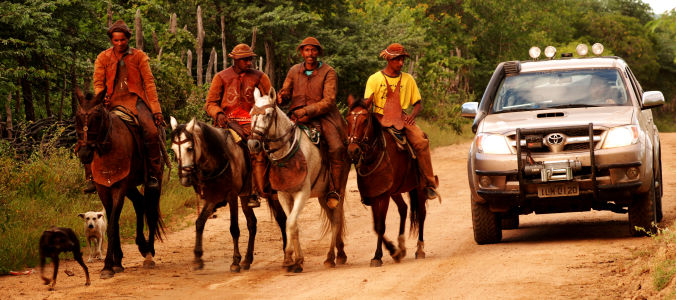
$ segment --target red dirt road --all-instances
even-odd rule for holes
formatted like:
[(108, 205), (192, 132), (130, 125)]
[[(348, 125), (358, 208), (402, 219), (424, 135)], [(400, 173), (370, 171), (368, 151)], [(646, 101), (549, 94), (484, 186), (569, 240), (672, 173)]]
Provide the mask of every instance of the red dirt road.
[[(593, 211), (581, 213), (521, 216), (521, 228), (503, 232), (503, 243), (477, 246), (473, 239), (469, 195), (466, 174), (466, 159), (469, 143), (434, 149), (432, 154), (435, 171), (439, 176), (443, 202), (429, 201), (425, 235), (426, 259), (416, 260), (413, 256), (417, 240), (409, 238), (406, 242), (409, 255), (397, 265), (386, 253), (382, 267), (375, 268), (368, 266), (375, 250), (376, 237), (373, 232), (370, 209), (360, 203), (353, 171), (349, 180), (346, 213), (347, 234), (346, 239), (347, 264), (328, 270), (322, 264), (328, 249), (328, 239), (320, 240), (319, 207), (315, 199), (309, 202), (301, 217), (300, 236), (305, 255), (304, 272), (299, 274), (287, 273), (281, 267), (283, 257), (279, 229), (270, 216), (266, 205), (256, 209), (258, 220), (255, 257), (251, 270), (230, 274), (232, 247), (227, 209), (217, 211), (218, 218), (207, 221), (204, 242), (205, 270), (191, 271), (195, 233), (193, 214), (188, 221), (192, 224), (182, 230), (168, 234), (164, 243), (157, 244), (156, 269), (142, 269), (142, 258), (133, 244), (123, 246), (125, 271), (108, 280), (99, 279), (100, 261), (88, 264), (92, 277), (92, 286), (85, 287), (82, 269), (73, 260), (62, 263), (55, 291), (48, 291), (39, 278), (39, 269), (33, 275), (0, 277), (0, 298), (5, 299), (167, 298), (184, 299), (230, 298), (239, 299), (282, 298), (305, 299), (355, 299), (387, 297), (397, 299), (462, 299), (623, 298), (631, 298), (637, 287), (629, 281), (631, 275), (623, 271), (623, 264), (632, 260), (650, 239), (630, 237), (626, 214)], [(662, 134), (664, 178), (664, 224), (671, 224), (676, 216), (674, 189), (676, 164), (676, 134)], [(390, 204), (387, 237), (395, 240), (398, 218), (394, 204)], [(240, 248), (244, 254), (248, 234), (244, 218), (240, 212)], [(62, 272), (66, 269), (72, 270), (76, 276), (70, 277)]]

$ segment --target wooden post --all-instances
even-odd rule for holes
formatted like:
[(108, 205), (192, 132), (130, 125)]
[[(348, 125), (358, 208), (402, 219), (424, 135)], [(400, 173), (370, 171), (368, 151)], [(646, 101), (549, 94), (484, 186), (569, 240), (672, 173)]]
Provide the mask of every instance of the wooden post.
[(140, 9), (137, 9), (135, 17), (134, 25), (135, 29), (135, 38), (136, 48), (142, 51), (143, 51), (143, 45), (144, 47), (143, 41), (144, 43), (143, 38), (142, 23), (141, 18)]
[(160, 52), (160, 48), (157, 36), (155, 31), (153, 29), (152, 33), (153, 45), (155, 51), (159, 53)]
[(210, 54), (206, 72), (206, 78), (205, 83), (209, 83), (211, 82), (212, 72), (214, 66), (215, 54), (215, 48), (212, 47), (212, 50)]
[(107, 12), (107, 26), (109, 29), (112, 25), (113, 21), (112, 22), (113, 15), (111, 6), (111, 2), (110, 0), (108, 1)]
[(263, 63), (263, 57), (261, 56), (259, 57), (258, 70), (261, 71), (262, 71), (263, 67), (262, 69)]
[(51, 106), (50, 101), (50, 82), (47, 78), (45, 81), (44, 79), (44, 89), (45, 95), (44, 99), (45, 103), (45, 107), (46, 117), (48, 117), (52, 116)]
[(63, 104), (65, 96), (67, 84), (66, 76), (64, 73), (63, 80), (63, 86), (61, 92), (61, 96), (59, 105), (58, 116), (58, 120), (60, 121), (62, 120), (62, 116)]
[(191, 50), (187, 50), (187, 60), (186, 64), (187, 68), (187, 72), (188, 76), (192, 77), (191, 69), (192, 67), (192, 52)]
[(202, 66), (203, 62), (202, 56), (203, 58), (203, 42), (205, 34), (203, 27), (202, 15), (201, 6), (198, 6), (197, 11), (197, 44), (196, 48), (197, 62), (197, 82), (198, 86), (203, 86), (203, 70)]
[(213, 49), (212, 47), (213, 59), (213, 73), (214, 77), (218, 72), (218, 69), (217, 64), (218, 66), (217, 52), (214, 47)]
[(221, 28), (221, 43), (222, 49), (223, 65), (223, 69), (227, 69), (227, 53), (226, 48), (225, 29), (225, 20), (223, 15), (220, 16)]
[(13, 129), (12, 118), (12, 114), (10, 106), (12, 96), (12, 92), (10, 91), (8, 95), (7, 101), (5, 104), (5, 109), (7, 118), (6, 119), (6, 123), (8, 134), (8, 138), (13, 138)]
[(172, 35), (175, 34), (176, 34), (177, 28), (177, 18), (176, 13), (172, 13), (170, 17), (170, 20), (169, 31)]
[(255, 53), (256, 36), (257, 32), (257, 28), (256, 25), (253, 29), (252, 35), (252, 39), (251, 46), (250, 46), (253, 52), (254, 51)]
[(266, 58), (265, 72), (268, 76), (273, 86), (274, 86), (275, 81), (275, 77), (274, 68), (275, 70), (274, 61), (274, 46), (271, 41), (267, 40), (265, 40), (264, 45), (265, 46)]

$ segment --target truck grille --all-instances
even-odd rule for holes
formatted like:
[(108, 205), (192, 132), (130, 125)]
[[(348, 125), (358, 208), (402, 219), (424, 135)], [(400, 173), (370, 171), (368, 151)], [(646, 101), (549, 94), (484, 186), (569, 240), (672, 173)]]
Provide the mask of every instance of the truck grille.
[[(551, 129), (544, 129), (535, 133), (523, 134), (521, 142), (522, 150), (534, 153), (553, 153), (570, 152), (589, 151), (589, 138), (587, 130), (578, 128), (553, 128)], [(596, 150), (604, 130), (600, 129), (593, 130), (594, 138), (594, 146)], [(509, 142), (516, 153), (516, 134), (512, 134), (507, 136)]]

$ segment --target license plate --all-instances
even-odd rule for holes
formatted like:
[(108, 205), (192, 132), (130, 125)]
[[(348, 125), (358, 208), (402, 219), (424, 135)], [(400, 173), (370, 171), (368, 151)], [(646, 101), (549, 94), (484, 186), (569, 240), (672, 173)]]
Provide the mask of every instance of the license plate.
[(579, 184), (574, 182), (570, 183), (560, 183), (541, 185), (538, 186), (538, 197), (543, 198), (552, 197), (556, 197), (575, 196), (579, 195)]

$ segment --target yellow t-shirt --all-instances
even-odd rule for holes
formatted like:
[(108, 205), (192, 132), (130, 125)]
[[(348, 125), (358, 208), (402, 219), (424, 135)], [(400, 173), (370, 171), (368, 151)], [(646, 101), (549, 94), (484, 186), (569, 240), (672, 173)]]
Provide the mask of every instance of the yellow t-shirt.
[[(414, 78), (409, 73), (402, 72), (400, 76), (396, 77), (391, 77), (387, 76), (387, 82), (389, 85), (393, 92), (401, 77), (400, 94), (400, 102), (402, 109), (405, 109), (421, 100), (421, 96)], [(365, 99), (369, 98), (372, 94), (374, 95), (372, 111), (376, 113), (383, 114), (383, 109), (386, 102), (387, 95), (385, 75), (379, 71), (369, 77), (366, 86), (364, 97)]]

